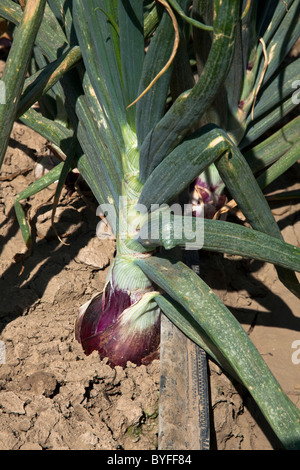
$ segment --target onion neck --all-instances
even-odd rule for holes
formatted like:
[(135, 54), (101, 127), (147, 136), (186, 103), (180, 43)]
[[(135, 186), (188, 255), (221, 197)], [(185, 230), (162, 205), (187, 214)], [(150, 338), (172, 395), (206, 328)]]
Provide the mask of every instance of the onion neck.
[(153, 290), (151, 281), (135, 263), (135, 260), (140, 257), (148, 257), (152, 254), (150, 250), (144, 247), (134, 239), (138, 233), (141, 227), (147, 219), (148, 214), (138, 210), (137, 204), (143, 185), (139, 179), (139, 150), (137, 146), (137, 140), (136, 136), (130, 129), (126, 129), (126, 137), (125, 141), (126, 147), (123, 159), (123, 165), (124, 173), (122, 187), (122, 195), (120, 199), (119, 210), (119, 232), (117, 235), (115, 258), (108, 278), (113, 280), (113, 284), (118, 288), (129, 293), (144, 293)]

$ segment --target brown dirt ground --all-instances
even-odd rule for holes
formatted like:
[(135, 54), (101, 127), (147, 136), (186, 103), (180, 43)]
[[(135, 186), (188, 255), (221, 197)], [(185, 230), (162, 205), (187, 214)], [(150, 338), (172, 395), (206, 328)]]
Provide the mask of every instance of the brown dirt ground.
[[(6, 350), (6, 362), (0, 365), (0, 449), (47, 449), (152, 450), (157, 449), (159, 381), (159, 361), (155, 361), (149, 366), (136, 367), (130, 363), (125, 370), (118, 367), (113, 370), (95, 354), (85, 357), (80, 346), (74, 339), (74, 323), (79, 307), (103, 287), (107, 271), (114, 254), (114, 242), (110, 240), (102, 241), (95, 237), (95, 228), (99, 220), (96, 216), (92, 199), (87, 195), (89, 204), (76, 192), (64, 189), (57, 211), (56, 227), (59, 234), (67, 233), (65, 240), (69, 245), (62, 244), (51, 227), (51, 197), (55, 188), (54, 184), (25, 202), (37, 234), (33, 253), (22, 263), (14, 261), (15, 254), (25, 252), (13, 205), (15, 196), (35, 180), (37, 162), (45, 158), (45, 141), (21, 123), (15, 123), (5, 161), (1, 171), (0, 192), (0, 294), (0, 340), (4, 342)], [(300, 407), (300, 365), (292, 363), (292, 343), (300, 338), (300, 302), (278, 281), (274, 266), (233, 256), (201, 253), (201, 268), (203, 277), (241, 322), (288, 396)], [(248, 393), (232, 383), (213, 363), (209, 362), (211, 405), (212, 448), (222, 450), (279, 449), (280, 445), (264, 421)], [(286, 241), (296, 245), (300, 244), (300, 203), (287, 201), (283, 204), (270, 204)], [(300, 167), (297, 163), (272, 190), (299, 188)]]

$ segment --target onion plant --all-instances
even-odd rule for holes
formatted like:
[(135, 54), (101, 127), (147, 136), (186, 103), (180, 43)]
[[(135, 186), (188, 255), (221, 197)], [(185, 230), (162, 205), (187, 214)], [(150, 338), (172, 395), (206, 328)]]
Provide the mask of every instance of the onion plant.
[[(0, 105), (1, 162), (4, 157), (13, 122), (18, 119), (45, 137), (60, 154), (64, 161), (17, 196), (15, 209), (27, 247), (31, 248), (32, 240), (21, 201), (57, 180), (54, 210), (67, 175), (75, 166), (89, 186), (99, 204), (101, 216), (109, 224), (116, 237), (116, 252), (103, 293), (98, 293), (80, 310), (75, 329), (76, 337), (86, 353), (98, 350), (101, 357), (108, 357), (110, 364), (125, 366), (127, 361), (145, 365), (158, 356), (160, 316), (164, 314), (226, 371), (247, 388), (284, 446), (289, 449), (300, 448), (300, 411), (287, 397), (240, 324), (204, 281), (179, 259), (168, 255), (173, 247), (208, 250), (239, 255), (275, 264), (280, 281), (299, 298), (300, 290), (295, 271), (300, 272), (300, 249), (285, 242), (263, 193), (263, 189), (299, 159), (299, 117), (283, 120), (296, 106), (294, 83), (300, 60), (287, 61), (288, 53), (299, 36), (299, 4), (297, 0), (259, 2), (254, 0), (156, 0), (27, 0), (25, 10), (12, 0), (0, 0), (0, 15), (15, 25), (12, 46), (2, 79), (6, 87), (6, 105)], [(242, 212), (252, 228), (220, 219), (220, 213), (236, 205)], [(37, 101), (40, 105), (40, 112), (31, 106)]]

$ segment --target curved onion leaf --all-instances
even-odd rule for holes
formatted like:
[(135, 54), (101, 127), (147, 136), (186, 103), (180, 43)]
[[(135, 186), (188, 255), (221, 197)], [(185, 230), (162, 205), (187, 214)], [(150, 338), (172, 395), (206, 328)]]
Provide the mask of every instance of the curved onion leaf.
[(277, 238), (281, 238), (281, 233), (267, 202), (251, 170), (244, 157), (237, 147), (232, 144), (229, 151), (225, 154), (216, 162), (216, 166), (224, 183), (231, 195), (238, 205), (240, 209), (248, 220), (252, 227)]
[(137, 260), (136, 264), (162, 289), (185, 309), (188, 313), (186, 319), (192, 318), (206, 334), (226, 359), (242, 383), (248, 390), (256, 402), (275, 433), (287, 449), (300, 449), (300, 411), (286, 395), (246, 333), (237, 320), (220, 300), (203, 281), (195, 273), (180, 262), (172, 262), (166, 259), (153, 257), (143, 260)]
[[(149, 209), (151, 204), (159, 204), (166, 203), (171, 200), (184, 189), (209, 165), (228, 149), (229, 145), (224, 132), (212, 125), (206, 125), (186, 139), (173, 150), (153, 171), (146, 181), (139, 199), (139, 203), (144, 205)], [(155, 193), (152, 191), (155, 186)]]
[(22, 15), (22, 11), (21, 6), (12, 0), (2, 0), (0, 6), (0, 16), (5, 19), (17, 25), (20, 23)]
[(67, 154), (71, 143), (74, 137), (74, 132), (64, 126), (45, 117), (32, 108), (30, 108), (20, 117), (20, 121), (51, 142), (61, 149), (63, 153)]
[[(219, 220), (199, 219), (195, 217), (180, 216), (171, 214), (166, 224), (163, 224), (159, 214), (154, 212), (151, 217), (147, 225), (142, 226), (136, 239), (140, 243), (146, 247), (151, 247), (162, 246), (166, 249), (171, 249), (178, 245), (184, 247), (188, 244), (192, 247), (194, 243), (195, 249), (202, 249), (217, 252), (237, 255), (267, 262), (290, 269), (295, 271), (300, 272), (300, 248), (274, 238), (259, 231), (255, 230), (237, 224)], [(199, 231), (203, 231), (203, 237), (199, 237)], [(181, 238), (175, 236), (175, 234), (180, 234)], [(199, 246), (197, 246), (197, 239), (199, 239)]]
[(36, 102), (42, 96), (49, 90), (62, 78), (64, 74), (78, 63), (81, 59), (81, 52), (79, 46), (74, 46), (68, 50), (61, 56), (56, 61), (52, 62), (25, 80), (23, 92), (18, 107), (18, 117), (20, 116)]
[(164, 293), (164, 294), (155, 296), (154, 298), (157, 303), (166, 317), (186, 335), (189, 339), (195, 343), (207, 353), (213, 361), (214, 361), (222, 368), (233, 378), (239, 382), (239, 378), (228, 362), (218, 349), (211, 339), (199, 324), (185, 309), (168, 294)]
[[(230, 153), (228, 152), (216, 162), (216, 166), (225, 185), (245, 216), (248, 220), (254, 229), (261, 231), (275, 238), (282, 240), (282, 235), (266, 200), (245, 159), (237, 147), (232, 144)], [(277, 266), (277, 272), (280, 280), (293, 294), (300, 298), (300, 285), (295, 273)]]

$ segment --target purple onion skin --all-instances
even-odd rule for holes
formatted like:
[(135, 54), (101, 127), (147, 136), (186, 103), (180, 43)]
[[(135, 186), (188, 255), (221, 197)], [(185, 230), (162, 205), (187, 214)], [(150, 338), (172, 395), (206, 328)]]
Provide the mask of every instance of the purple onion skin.
[(226, 201), (226, 196), (218, 193), (219, 185), (208, 185), (198, 177), (192, 185), (190, 189), (192, 202), (193, 206), (193, 216), (197, 217), (201, 216), (208, 219), (212, 219), (219, 209), (223, 207)]
[(86, 309), (80, 313), (75, 325), (75, 338), (81, 344), (86, 356), (97, 350), (101, 359), (108, 358), (108, 362), (111, 367), (120, 366), (124, 368), (128, 360), (137, 365), (147, 365), (159, 357), (160, 329), (160, 318), (148, 329), (141, 331), (140, 329), (130, 328), (130, 319), (122, 323), (124, 310), (134, 304), (138, 299), (137, 297), (128, 293), (112, 287), (109, 282), (105, 292), (94, 297)]

